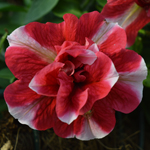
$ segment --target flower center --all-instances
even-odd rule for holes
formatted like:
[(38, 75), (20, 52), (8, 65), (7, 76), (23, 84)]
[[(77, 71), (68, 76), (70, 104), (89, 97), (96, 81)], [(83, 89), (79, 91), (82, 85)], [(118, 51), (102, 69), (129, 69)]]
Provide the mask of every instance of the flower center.
[(92, 110), (90, 110), (86, 112), (83, 116), (86, 118), (90, 118), (92, 115)]

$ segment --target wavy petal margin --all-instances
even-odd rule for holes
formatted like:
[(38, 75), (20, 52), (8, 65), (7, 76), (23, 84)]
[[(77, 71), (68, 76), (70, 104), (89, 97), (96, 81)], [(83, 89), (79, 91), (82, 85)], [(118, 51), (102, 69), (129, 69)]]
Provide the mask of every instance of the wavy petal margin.
[(106, 21), (115, 23), (116, 22), (126, 31), (127, 37), (127, 43), (126, 47), (130, 47), (134, 42), (137, 35), (138, 31), (142, 28), (149, 22), (150, 22), (150, 17), (148, 17), (147, 12), (143, 6), (143, 8), (137, 5), (134, 0), (125, 0), (127, 1), (117, 0), (115, 1), (111, 0), (113, 1), (108, 1), (106, 5), (104, 7), (102, 11), (102, 15), (106, 18)]
[(80, 116), (73, 122), (69, 125), (65, 123), (62, 122), (58, 119), (55, 120), (55, 124), (54, 129), (55, 133), (61, 137), (66, 138), (71, 138), (76, 137), (77, 139), (84, 140), (89, 140), (97, 138), (102, 138), (108, 134), (112, 131), (114, 127), (116, 122), (115, 117), (115, 111), (112, 109), (110, 107), (107, 102), (103, 100), (99, 100), (94, 104), (92, 109), (90, 113), (88, 115), (88, 113), (82, 116)]
[(57, 96), (57, 94), (59, 87), (59, 83), (57, 78), (60, 70), (64, 65), (63, 63), (57, 62), (53, 62), (53, 63), (48, 65), (42, 69), (38, 72), (36, 74), (33, 78), (29, 84), (30, 89), (31, 89), (36, 92), (36, 93), (40, 95), (51, 96)]
[[(4, 97), (6, 101), (10, 114), (14, 116), (20, 123), (29, 125), (31, 128), (39, 130), (45, 130), (49, 128), (53, 127), (53, 115), (55, 107), (56, 100), (52, 97), (47, 97), (36, 94), (35, 92), (28, 88), (28, 83), (23, 81), (18, 80), (11, 84), (5, 89), (4, 93)], [(49, 118), (48, 120), (46, 119)]]
[(87, 84), (83, 85), (82, 89), (89, 89), (89, 93), (88, 100), (86, 104), (80, 111), (80, 113), (84, 113), (90, 109), (94, 103), (96, 101), (105, 97), (109, 93), (111, 89), (117, 81), (119, 77), (119, 76), (112, 61), (111, 60), (108, 56), (101, 52), (97, 52), (97, 60), (91, 65), (89, 65), (85, 66), (84, 70), (88, 72), (87, 80)]
[(106, 99), (115, 110), (120, 111), (124, 113), (129, 113), (131, 112), (138, 106), (142, 99), (143, 87), (143, 80), (146, 79), (147, 73), (147, 68), (145, 63), (142, 57), (135, 52), (131, 50), (123, 50), (119, 53), (117, 54), (112, 57), (112, 59), (114, 63), (119, 74), (119, 79), (118, 81), (112, 89)]
[(88, 89), (82, 90), (74, 85), (72, 77), (68, 76), (63, 72), (61, 73), (60, 73), (58, 78), (60, 83), (60, 85), (57, 96), (56, 103), (56, 111), (58, 118), (63, 122), (67, 122), (65, 123), (69, 124), (77, 118), (79, 114), (80, 109), (84, 106), (87, 100), (88, 96)]
[[(30, 36), (26, 30), (26, 26), (29, 26), (29, 24), (25, 26), (22, 26), (13, 31), (7, 38), (9, 42), (9, 44), (12, 48), (12, 46), (18, 47), (25, 48), (32, 52), (33, 52), (43, 60), (49, 63), (53, 62), (56, 56), (56, 54), (55, 49), (48, 47), (44, 47), (44, 46), (40, 44), (40, 42), (35, 40), (35, 39), (31, 37), (33, 36)], [(34, 31), (37, 33), (41, 31), (40, 29), (37, 29), (37, 31)], [(33, 24), (37, 24), (39, 23), (35, 23)]]

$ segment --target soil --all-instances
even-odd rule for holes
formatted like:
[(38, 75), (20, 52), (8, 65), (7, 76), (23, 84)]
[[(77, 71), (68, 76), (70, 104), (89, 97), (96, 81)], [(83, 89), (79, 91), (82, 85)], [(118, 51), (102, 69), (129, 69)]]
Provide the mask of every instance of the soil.
[(88, 141), (81, 141), (77, 139), (74, 138), (70, 139), (64, 139), (59, 137), (54, 133), (53, 129), (49, 129), (45, 131), (37, 131), (33, 130), (27, 126), (21, 124), (8, 113), (7, 111), (2, 113), (2, 119), (0, 119), (0, 146), (1, 150), (149, 150), (150, 146), (150, 141), (149, 143), (150, 136), (149, 125), (147, 121), (145, 119), (142, 113), (140, 108), (137, 108), (135, 111), (129, 114), (122, 114), (117, 112), (116, 114), (117, 122), (115, 128), (109, 135), (102, 139), (96, 139)]

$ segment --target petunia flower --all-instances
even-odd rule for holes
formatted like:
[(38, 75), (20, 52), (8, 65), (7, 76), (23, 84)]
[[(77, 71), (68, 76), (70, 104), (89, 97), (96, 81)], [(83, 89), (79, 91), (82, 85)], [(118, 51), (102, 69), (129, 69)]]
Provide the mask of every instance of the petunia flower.
[(125, 29), (127, 36), (127, 47), (129, 47), (133, 45), (136, 37), (139, 30), (145, 26), (146, 24), (150, 22), (150, 1), (148, 0), (107, 0), (107, 4), (104, 7), (102, 11), (102, 15), (106, 18), (106, 21), (111, 22), (118, 22), (119, 25), (124, 29)]
[(103, 16), (99, 13), (95, 11), (94, 12), (83, 14), (80, 19), (71, 14), (64, 14), (64, 22), (58, 24), (52, 23), (48, 23), (44, 24), (36, 22), (33, 22), (18, 28), (8, 36), (9, 46), (6, 51), (5, 57), (7, 65), (17, 79), (14, 83), (10, 84), (5, 90), (4, 95), (9, 111), (20, 123), (29, 125), (32, 129), (43, 130), (53, 128), (56, 134), (64, 138), (70, 138), (75, 137), (82, 140), (87, 140), (95, 138), (102, 138), (111, 132), (115, 125), (115, 110), (121, 111), (127, 113), (133, 111), (139, 104), (142, 98), (142, 82), (146, 77), (147, 72), (145, 63), (141, 56), (133, 51), (125, 49), (126, 43), (126, 35), (124, 30), (116, 23), (111, 23), (105, 22)]

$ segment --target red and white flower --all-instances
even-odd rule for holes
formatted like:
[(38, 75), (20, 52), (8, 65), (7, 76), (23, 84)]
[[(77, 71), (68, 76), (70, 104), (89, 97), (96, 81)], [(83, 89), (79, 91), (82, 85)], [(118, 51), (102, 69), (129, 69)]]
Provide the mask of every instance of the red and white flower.
[(150, 22), (150, 0), (107, 0), (107, 4), (104, 7), (102, 11), (103, 16), (106, 18), (106, 21), (111, 22), (118, 22), (119, 25), (124, 29), (125, 29), (127, 36), (127, 47), (130, 47), (134, 42), (137, 35), (138, 31), (142, 28), (148, 23)]
[(126, 43), (126, 35), (124, 30), (116, 23), (109, 23), (105, 22), (103, 16), (97, 12), (83, 14), (80, 19), (71, 14), (64, 15), (64, 22), (58, 24), (52, 23), (48, 23), (44, 24), (35, 22), (28, 24), (17, 29), (8, 36), (8, 40), (10, 45), (7, 49), (5, 56), (7, 65), (18, 80), (17, 80), (6, 88), (4, 94), (5, 99), (11, 114), (22, 123), (28, 125), (32, 128), (39, 130), (44, 130), (53, 127), (56, 134), (64, 138), (75, 137), (82, 140), (87, 140), (95, 138), (102, 138), (111, 132), (115, 125), (115, 110), (128, 113), (134, 110), (139, 104), (142, 98), (142, 81), (146, 78), (147, 70), (144, 61), (140, 55), (133, 51), (125, 49)]

